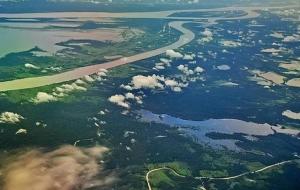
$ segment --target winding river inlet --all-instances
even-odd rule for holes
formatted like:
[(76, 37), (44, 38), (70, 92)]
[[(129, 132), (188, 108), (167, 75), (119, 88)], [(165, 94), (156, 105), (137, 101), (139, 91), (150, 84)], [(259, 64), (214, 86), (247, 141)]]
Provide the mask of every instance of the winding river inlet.
[[(6, 91), (26, 89), (33, 88), (70, 81), (81, 78), (87, 75), (91, 75), (97, 73), (101, 69), (108, 69), (156, 56), (165, 53), (166, 50), (171, 49), (176, 49), (189, 43), (195, 38), (195, 34), (190, 30), (184, 27), (185, 23), (201, 20), (206, 20), (208, 24), (213, 24), (218, 21), (223, 20), (235, 20), (255, 18), (260, 15), (255, 11), (263, 9), (267, 7), (229, 7), (225, 8), (207, 9), (186, 10), (170, 11), (131, 13), (102, 13), (88, 12), (76, 13), (72, 12), (58, 13), (36, 13), (14, 14), (0, 14), (0, 18), (28, 18), (32, 19), (37, 18), (91, 18), (95, 19), (106, 18), (142, 18), (165, 19), (177, 20), (169, 23), (170, 27), (182, 33), (182, 34), (178, 40), (172, 44), (153, 50), (127, 57), (122, 58), (104, 63), (78, 68), (57, 74), (46, 76), (19, 79), (8, 81), (0, 82), (0, 91)], [(204, 18), (186, 17), (172, 17), (172, 14), (183, 12), (199, 12), (222, 11), (230, 11), (233, 10), (237, 11), (238, 10), (243, 11), (247, 14), (231, 18), (217, 17)]]

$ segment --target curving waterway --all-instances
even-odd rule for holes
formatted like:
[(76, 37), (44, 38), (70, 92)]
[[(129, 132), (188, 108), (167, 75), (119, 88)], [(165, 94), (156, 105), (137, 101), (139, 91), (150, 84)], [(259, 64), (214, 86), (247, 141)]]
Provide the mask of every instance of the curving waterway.
[[(176, 49), (191, 42), (195, 38), (195, 34), (190, 30), (183, 26), (185, 23), (201, 19), (206, 19), (209, 25), (221, 20), (234, 20), (255, 18), (260, 15), (256, 11), (267, 7), (228, 7), (226, 8), (206, 9), (186, 10), (170, 11), (152, 12), (130, 13), (97, 13), (93, 12), (89, 13), (85, 12), (81, 13), (74, 13), (70, 12), (66, 13), (46, 13), (4, 14), (0, 14), (0, 18), (20, 18), (24, 19), (28, 18), (32, 19), (37, 18), (57, 18), (61, 19), (68, 18), (85, 18), (90, 20), (92, 18), (96, 19), (107, 18), (146, 18), (169, 19), (192, 20), (190, 21), (171, 21), (169, 24), (170, 27), (182, 33), (182, 34), (178, 40), (172, 44), (153, 50), (127, 57), (105, 63), (82, 67), (54, 75), (20, 79), (8, 81), (0, 82), (0, 91), (7, 91), (25, 89), (34, 88), (54, 84), (70, 81), (84, 77), (86, 75), (96, 74), (101, 69), (108, 69), (156, 56), (162, 54), (169, 49)], [(175, 13), (186, 12), (222, 11), (227, 11), (229, 10), (241, 10), (248, 14), (241, 16), (232, 18), (214, 17), (210, 18), (172, 17), (170, 16)]]
[(146, 52), (127, 57), (107, 62), (102, 64), (98, 64), (84, 67), (77, 68), (73, 70), (54, 75), (37, 77), (20, 79), (10, 81), (0, 82), (0, 91), (8, 91), (15, 90), (32, 88), (55, 84), (73, 80), (97, 73), (101, 69), (108, 69), (145, 59), (159, 55), (163, 53), (169, 49), (176, 49), (192, 41), (195, 37), (193, 32), (183, 27), (184, 21), (175, 21), (169, 23), (169, 26), (183, 33), (180, 37), (179, 40), (174, 43), (167, 46)]

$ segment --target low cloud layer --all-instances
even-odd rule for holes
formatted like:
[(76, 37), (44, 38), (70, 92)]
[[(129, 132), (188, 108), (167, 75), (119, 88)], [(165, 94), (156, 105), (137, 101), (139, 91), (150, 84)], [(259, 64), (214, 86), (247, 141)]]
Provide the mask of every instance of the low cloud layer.
[(110, 184), (115, 180), (112, 176), (107, 176), (95, 179), (95, 175), (101, 175), (101, 167), (98, 163), (99, 160), (108, 149), (104, 147), (84, 148), (79, 148), (71, 146), (65, 146), (50, 152), (46, 152), (39, 150), (33, 150), (28, 152), (21, 156), (14, 162), (7, 167), (3, 174), (4, 178), (4, 190), (65, 190), (86, 189), (95, 186), (99, 187)]

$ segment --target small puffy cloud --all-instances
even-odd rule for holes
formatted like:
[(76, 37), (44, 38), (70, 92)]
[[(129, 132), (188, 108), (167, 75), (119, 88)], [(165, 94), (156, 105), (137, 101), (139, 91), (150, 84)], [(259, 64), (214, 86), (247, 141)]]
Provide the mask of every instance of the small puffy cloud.
[(34, 124), (38, 127), (42, 127), (43, 128), (47, 127), (47, 124), (40, 121), (38, 121)]
[(87, 88), (82, 85), (87, 85), (87, 82), (91, 82), (95, 80), (89, 76), (85, 76), (84, 79), (78, 79), (72, 83), (68, 84), (63, 84), (53, 89), (52, 93), (42, 92), (38, 92), (36, 96), (32, 101), (37, 104), (42, 103), (44, 103), (56, 101), (60, 98), (67, 96), (70, 93), (76, 91), (87, 91)]
[(297, 113), (290, 110), (285, 110), (287, 111), (282, 112), (282, 115), (291, 119), (298, 120), (300, 120), (300, 113)]
[(165, 81), (165, 85), (168, 87), (170, 87), (172, 91), (176, 92), (180, 92), (182, 91), (182, 87), (186, 87), (187, 86), (183, 84), (176, 81), (172, 79), (166, 79)]
[(186, 75), (193, 75), (194, 73), (194, 71), (193, 70), (188, 68), (189, 67), (184, 65), (180, 65), (176, 68), (185, 74)]
[(191, 54), (185, 54), (183, 58), (185, 60), (193, 60), (195, 56), (194, 54), (189, 55)]
[(218, 85), (223, 86), (231, 87), (235, 86), (239, 86), (239, 84), (232, 82), (228, 81), (230, 82), (226, 81), (222, 81), (218, 83)]
[(270, 36), (276, 38), (283, 39), (284, 37), (282, 33), (275, 32), (271, 34), (270, 35)]
[(91, 82), (90, 83), (95, 81), (93, 78), (87, 75), (85, 76), (84, 77), (83, 79), (87, 82)]
[(98, 114), (103, 115), (107, 114), (104, 112), (106, 111), (101, 110), (101, 112), (100, 110)]
[(36, 97), (35, 97), (33, 101), (38, 104), (39, 103), (45, 103), (55, 101), (57, 101), (57, 98), (54, 96), (45, 92), (38, 92)]
[(300, 87), (300, 78), (293, 78), (289, 80), (286, 82), (286, 85), (293, 87)]
[(160, 77), (156, 75), (149, 76), (137, 75), (132, 78), (132, 84), (134, 89), (141, 89), (143, 88), (148, 89), (163, 88), (163, 85), (160, 83), (161, 77)]
[(169, 79), (168, 79), (166, 80), (165, 81), (165, 85), (168, 86), (172, 87), (177, 86), (179, 85), (177, 81)]
[(138, 104), (143, 104), (143, 101), (141, 96), (135, 96), (135, 99)]
[(198, 68), (197, 66), (194, 70), (195, 73), (200, 73), (204, 72), (204, 69), (198, 66)]
[(177, 69), (181, 71), (183, 71), (186, 67), (184, 65), (180, 65), (176, 67), (178, 68)]
[(106, 77), (108, 75), (104, 72), (99, 72), (98, 71), (97, 76), (102, 77)]
[(25, 129), (20, 129), (15, 133), (16, 135), (21, 134), (27, 134), (27, 130)]
[(125, 101), (126, 97), (122, 95), (116, 94), (118, 95), (115, 95), (111, 96), (108, 100), (112, 103), (113, 103), (125, 108), (130, 108), (129, 103), (128, 103)]
[(60, 67), (54, 67), (52, 66), (45, 69), (50, 70), (55, 72), (58, 72), (62, 70), (64, 68)]
[(264, 53), (278, 53), (282, 52), (282, 49), (268, 48), (266, 49), (262, 49), (261, 52)]
[(201, 34), (204, 36), (208, 37), (212, 37), (213, 35), (213, 34), (207, 27)]
[(101, 68), (100, 70), (99, 68), (99, 72), (109, 73), (108, 72), (108, 70), (107, 69)]
[(160, 58), (160, 61), (166, 65), (168, 65), (169, 66), (171, 62), (172, 61), (165, 58)]
[(220, 65), (216, 67), (218, 70), (227, 71), (225, 70), (229, 70), (232, 68), (228, 65)]
[(74, 91), (87, 91), (87, 88), (79, 85), (85, 85), (86, 83), (86, 82), (80, 79), (79, 79), (74, 82), (70, 84), (64, 84), (60, 86), (55, 88), (52, 94), (52, 96), (57, 97), (63, 97)]
[(201, 39), (198, 40), (198, 43), (202, 44), (207, 43), (213, 40), (213, 34), (210, 30), (206, 28), (201, 34), (202, 35)]
[(84, 80), (78, 79), (74, 82), (78, 85), (85, 85), (87, 83), (83, 81)]
[(165, 68), (165, 66), (159, 65), (155, 64), (157, 65), (152, 69), (159, 70), (164, 70)]
[(64, 93), (66, 93), (74, 91), (75, 90), (84, 91), (88, 90), (86, 88), (78, 85), (77, 84), (75, 81), (74, 83), (70, 84), (64, 84), (57, 88), (55, 89), (58, 91)]
[(291, 35), (293, 36), (288, 36), (284, 37), (283, 42), (299, 42), (300, 40), (300, 35)]
[(98, 73), (97, 74), (98, 77), (97, 80), (101, 79), (101, 77), (106, 77), (108, 72), (108, 70), (104, 69), (100, 69)]
[(24, 65), (26, 68), (33, 69), (40, 69), (40, 67), (38, 67), (32, 64), (27, 63)]
[(126, 99), (135, 99), (135, 98), (134, 94), (129, 92), (130, 93), (126, 93), (125, 95)]
[(171, 64), (171, 61), (167, 59), (163, 58), (162, 59), (161, 57), (160, 62), (156, 63), (154, 68), (152, 69), (157, 70), (163, 70), (167, 67), (170, 67), (171, 66), (170, 62)]
[(182, 88), (177, 86), (175, 87), (174, 87), (171, 89), (175, 92), (181, 92), (182, 90)]
[(15, 124), (21, 122), (22, 119), (23, 121), (24, 117), (16, 113), (10, 112), (3, 112), (2, 114), (1, 112), (0, 119), (0, 123), (4, 123)]
[(134, 90), (133, 89), (130, 85), (126, 85), (122, 84), (120, 87), (128, 91)]
[(233, 47), (238, 47), (242, 45), (240, 42), (238, 42), (227, 40), (223, 40), (219, 43), (222, 45), (226, 47), (235, 48)]
[(166, 50), (166, 55), (171, 58), (180, 59), (178, 58), (183, 58), (183, 55), (180, 53), (173, 50)]

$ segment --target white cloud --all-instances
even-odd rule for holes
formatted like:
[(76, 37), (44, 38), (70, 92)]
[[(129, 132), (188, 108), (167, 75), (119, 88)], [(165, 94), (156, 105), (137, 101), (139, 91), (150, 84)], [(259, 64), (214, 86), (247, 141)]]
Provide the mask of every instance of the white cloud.
[(115, 95), (111, 96), (108, 100), (112, 103), (113, 103), (125, 108), (130, 108), (129, 103), (127, 102), (125, 102), (125, 98), (126, 100), (125, 96), (117, 94), (118, 95)]
[(53, 93), (51, 94), (55, 97), (63, 97), (67, 95), (67, 94), (72, 92), (75, 91), (87, 91), (87, 88), (82, 86), (78, 86), (80, 85), (84, 85), (87, 83), (80, 79), (79, 79), (74, 82), (70, 84), (64, 84), (60, 86), (55, 88)]
[(33, 100), (34, 102), (38, 104), (39, 103), (44, 103), (53, 101), (57, 101), (57, 98), (54, 96), (50, 94), (43, 92), (38, 92), (37, 95)]
[(293, 87), (300, 87), (300, 78), (293, 78), (289, 80), (286, 82), (286, 85)]
[(180, 53), (173, 50), (166, 50), (166, 55), (171, 58), (180, 59), (178, 58), (183, 58), (183, 55)]
[(138, 104), (143, 104), (142, 97), (140, 96), (136, 96), (135, 99)]
[(221, 86), (226, 86), (230, 87), (235, 86), (239, 86), (239, 84), (231, 82), (223, 81), (222, 81), (218, 84)]
[(181, 71), (185, 70), (186, 67), (184, 65), (180, 65), (176, 67), (179, 68), (177, 69)]
[(132, 84), (134, 89), (141, 89), (143, 88), (148, 89), (163, 88), (163, 86), (160, 82), (159, 80), (162, 80), (162, 78), (156, 75), (148, 76), (137, 75), (132, 78)]
[(42, 127), (43, 128), (47, 127), (47, 124), (42, 122), (43, 121), (38, 121), (35, 123), (37, 127)]
[[(6, 190), (44, 190), (48, 189), (55, 190), (62, 190), (79, 189), (88, 189), (93, 188), (100, 189), (104, 186), (114, 182), (115, 178), (112, 174), (106, 174), (101, 177), (102, 168), (100, 165), (100, 159), (102, 159), (104, 154), (108, 149), (100, 146), (89, 148), (79, 148), (72, 146), (64, 146), (52, 151), (44, 151), (40, 149), (35, 149), (28, 151), (13, 159), (13, 161), (9, 162), (2, 174), (5, 179), (4, 183), (2, 187)], [(12, 161), (12, 158), (8, 159)]]
[(169, 79), (165, 80), (165, 85), (170, 87), (174, 87), (179, 85), (177, 81)]
[(99, 76), (97, 78), (98, 81), (104, 80), (100, 77), (106, 77), (108, 72), (108, 70), (104, 69), (99, 69), (99, 72), (95, 75)]
[(26, 68), (35, 69), (40, 69), (40, 67), (38, 67), (32, 64), (27, 63), (24, 65)]
[(290, 110), (287, 110), (283, 112), (282, 115), (287, 117), (291, 119), (300, 120), (300, 113), (297, 113)]
[(225, 70), (229, 70), (232, 68), (230, 66), (226, 65), (221, 65), (217, 66), (217, 69), (220, 70), (227, 71)]
[(201, 34), (204, 36), (208, 37), (212, 37), (213, 35), (213, 34), (207, 27)]
[(126, 90), (130, 91), (134, 89), (129, 85), (124, 85), (123, 83), (120, 87), (125, 89)]
[(87, 75), (86, 76), (85, 75), (83, 79), (87, 82), (94, 82), (95, 80), (91, 77)]
[(180, 83), (172, 79), (166, 79), (165, 81), (165, 85), (171, 88), (172, 91), (176, 92), (180, 92), (182, 91), (182, 87), (186, 87), (188, 86), (182, 83)]
[(170, 67), (171, 65), (171, 63), (170, 65), (171, 61), (167, 59), (163, 58), (160, 59), (161, 62), (156, 63), (154, 68), (152, 69), (157, 70), (163, 70), (167, 67)]
[(296, 42), (300, 41), (300, 35), (291, 35), (293, 36), (288, 36), (284, 37), (283, 42)]
[(84, 80), (78, 79), (74, 82), (78, 85), (85, 85), (87, 83), (83, 81)]
[(161, 65), (157, 65), (153, 68), (156, 70), (164, 70), (165, 68), (165, 67)]
[(98, 114), (103, 115), (107, 114), (104, 112), (106, 111), (101, 110), (101, 112), (100, 110)]
[(64, 84), (57, 88), (56, 88), (59, 92), (66, 93), (74, 91), (75, 90), (84, 91), (88, 90), (86, 88), (78, 85), (77, 84), (75, 81), (74, 83), (70, 84)]
[(284, 37), (282, 33), (275, 32), (271, 34), (270, 35), (270, 36), (276, 38), (283, 39)]
[(98, 70), (100, 71), (98, 72), (102, 72), (107, 73), (109, 71), (106, 69), (102, 68)]
[(51, 67), (45, 69), (57, 72), (61, 71), (63, 68), (61, 67), (55, 67), (51, 66)]
[(126, 93), (125, 95), (126, 99), (135, 99), (135, 97), (133, 93)]
[(200, 73), (204, 72), (204, 69), (198, 66), (198, 68), (197, 66), (194, 70), (195, 73)]
[(194, 54), (189, 55), (191, 54), (185, 54), (183, 58), (183, 60), (193, 60), (195, 56)]
[(228, 40), (224, 40), (220, 42), (220, 44), (226, 47), (232, 47), (230, 48), (238, 47), (242, 45), (240, 42), (237, 42)]
[(213, 34), (210, 30), (206, 28), (201, 34), (203, 36), (202, 38), (198, 40), (198, 43), (202, 44), (207, 43), (213, 40)]
[(280, 49), (270, 48), (266, 48), (268, 49), (262, 49), (261, 52), (264, 53), (279, 53), (283, 51)]
[(165, 58), (160, 58), (160, 61), (165, 64), (165, 65), (170, 66), (171, 60), (169, 60)]
[(182, 90), (182, 88), (177, 86), (171, 89), (175, 92), (181, 92)]
[(3, 112), (2, 114), (1, 112), (0, 119), (0, 123), (4, 123), (15, 124), (21, 122), (22, 119), (23, 121), (24, 117), (16, 113), (10, 112)]
[(15, 133), (16, 135), (21, 134), (27, 134), (27, 130), (25, 129), (20, 129)]
[(194, 71), (188, 68), (189, 67), (184, 65), (180, 65), (176, 68), (185, 74), (186, 75), (193, 75), (194, 73)]

